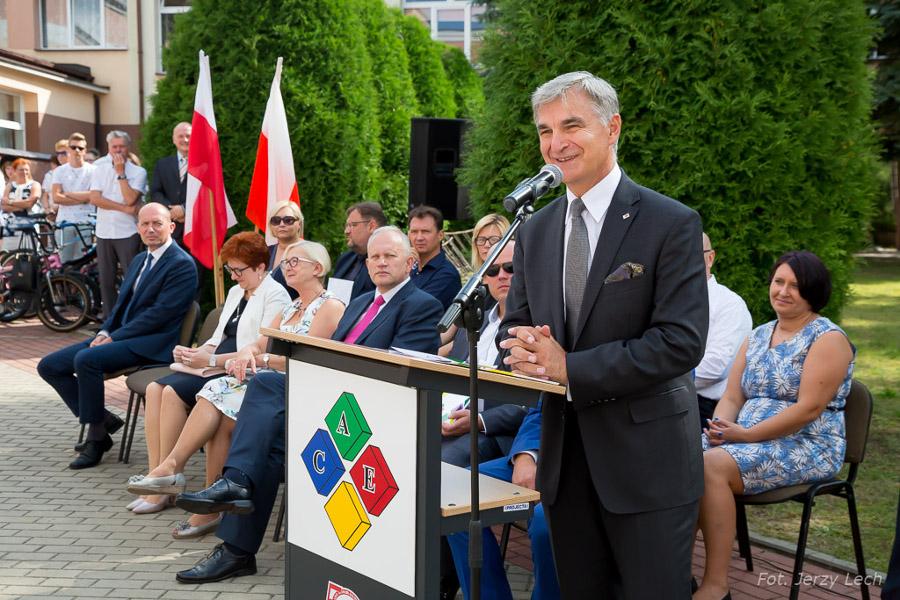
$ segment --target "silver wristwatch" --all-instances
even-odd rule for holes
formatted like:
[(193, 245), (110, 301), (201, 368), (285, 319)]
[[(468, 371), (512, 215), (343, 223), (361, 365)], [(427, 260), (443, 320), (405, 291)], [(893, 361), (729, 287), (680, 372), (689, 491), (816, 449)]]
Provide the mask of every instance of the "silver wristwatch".
[(208, 362), (208, 366), (212, 368), (216, 367), (216, 361), (217, 359), (215, 354), (211, 354)]
[(262, 357), (264, 365), (264, 368), (268, 369), (269, 367), (270, 355), (269, 353), (265, 353)]

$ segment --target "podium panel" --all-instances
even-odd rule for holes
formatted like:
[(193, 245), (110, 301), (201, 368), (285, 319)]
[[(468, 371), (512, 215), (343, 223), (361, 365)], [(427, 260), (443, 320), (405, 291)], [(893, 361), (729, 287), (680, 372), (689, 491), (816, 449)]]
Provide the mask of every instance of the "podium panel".
[[(289, 364), (288, 424), (286, 462), (289, 505), (286, 542), (302, 550), (307, 557), (308, 573), (298, 573), (303, 580), (327, 573), (332, 577), (346, 569), (349, 580), (330, 583), (351, 589), (360, 597), (385, 597), (385, 590), (394, 590), (390, 597), (415, 597), (416, 538), (417, 396), (416, 389), (293, 360)], [(322, 599), (328, 583), (323, 580)]]

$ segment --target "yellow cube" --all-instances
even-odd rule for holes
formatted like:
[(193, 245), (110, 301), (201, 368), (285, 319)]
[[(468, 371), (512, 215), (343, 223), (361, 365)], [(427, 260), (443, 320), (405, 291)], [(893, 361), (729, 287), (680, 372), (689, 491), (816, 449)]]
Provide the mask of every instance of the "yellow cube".
[(356, 490), (351, 483), (345, 481), (340, 484), (325, 505), (325, 510), (341, 545), (346, 549), (352, 551), (370, 528), (371, 523)]

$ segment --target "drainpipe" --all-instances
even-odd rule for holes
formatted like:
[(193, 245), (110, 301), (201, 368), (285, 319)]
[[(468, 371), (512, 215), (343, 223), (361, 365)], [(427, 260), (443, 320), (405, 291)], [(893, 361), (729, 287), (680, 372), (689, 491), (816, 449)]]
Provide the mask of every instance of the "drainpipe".
[(93, 94), (94, 112), (94, 133), (95, 143), (94, 147), (100, 149), (102, 144), (101, 131), (100, 106), (100, 99), (97, 93)]
[(144, 80), (143, 55), (142, 16), (142, 4), (141, 0), (136, 0), (137, 20), (138, 67), (139, 87), (139, 124), (143, 125), (145, 118), (145, 101)]

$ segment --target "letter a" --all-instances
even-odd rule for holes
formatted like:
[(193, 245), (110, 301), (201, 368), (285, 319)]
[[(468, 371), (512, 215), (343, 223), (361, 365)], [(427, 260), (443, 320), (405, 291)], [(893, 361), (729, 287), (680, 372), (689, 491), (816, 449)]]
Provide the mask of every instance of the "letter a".
[(349, 429), (347, 425), (346, 413), (342, 411), (341, 416), (338, 424), (336, 428), (336, 433), (346, 437), (350, 437)]

